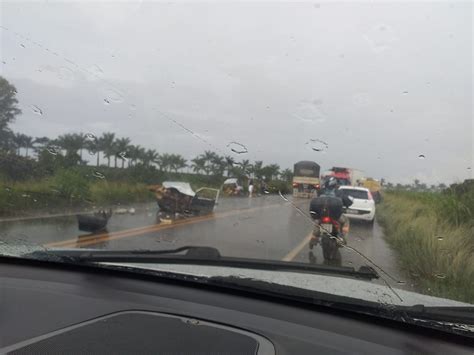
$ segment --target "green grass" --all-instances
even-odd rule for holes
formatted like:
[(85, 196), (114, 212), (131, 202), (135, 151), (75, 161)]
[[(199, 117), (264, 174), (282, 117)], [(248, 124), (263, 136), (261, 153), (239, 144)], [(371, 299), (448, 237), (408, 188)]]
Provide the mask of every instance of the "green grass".
[(468, 197), (451, 194), (403, 192), (387, 192), (384, 196), (384, 201), (377, 210), (377, 216), (385, 230), (386, 241), (398, 252), (400, 266), (408, 273), (417, 286), (419, 291), (427, 294), (474, 303), (474, 234), (471, 218), (472, 206)]
[[(65, 209), (74, 210), (85, 208), (108, 207), (112, 205), (154, 201), (155, 195), (147, 189), (148, 185), (160, 184), (164, 181), (179, 181), (188, 182), (195, 191), (202, 187), (220, 188), (226, 177), (184, 173), (165, 172), (150, 168), (139, 167), (128, 169), (111, 168), (105, 167), (78, 166), (73, 168), (64, 168), (56, 170), (54, 174), (40, 179), (18, 180), (8, 180), (4, 177), (0, 182), (0, 216), (19, 216), (38, 212), (59, 213)], [(277, 193), (279, 189), (288, 190), (287, 182), (273, 181), (268, 185), (271, 192)]]
[(105, 206), (141, 202), (154, 201), (154, 195), (147, 189), (145, 184), (112, 182), (102, 181), (94, 182), (81, 186), (81, 189), (76, 190), (72, 190), (59, 186), (55, 178), (51, 178), (36, 182), (32, 181), (3, 184), (0, 190), (0, 216), (11, 216), (34, 212), (59, 212), (65, 209), (89, 208), (95, 206)]
[(155, 200), (154, 194), (149, 191), (148, 190), (145, 184), (130, 184), (104, 181), (104, 182), (95, 183), (90, 188), (90, 193), (91, 199), (96, 205), (117, 204), (121, 204), (138, 202), (153, 201)]

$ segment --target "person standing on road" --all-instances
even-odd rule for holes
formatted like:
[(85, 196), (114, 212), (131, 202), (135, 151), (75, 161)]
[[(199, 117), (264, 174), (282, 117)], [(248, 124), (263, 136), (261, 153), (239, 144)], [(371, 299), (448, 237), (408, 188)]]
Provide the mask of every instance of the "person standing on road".
[(249, 192), (249, 197), (252, 197), (253, 195), (253, 190), (254, 186), (253, 179), (249, 179), (249, 184), (248, 188)]

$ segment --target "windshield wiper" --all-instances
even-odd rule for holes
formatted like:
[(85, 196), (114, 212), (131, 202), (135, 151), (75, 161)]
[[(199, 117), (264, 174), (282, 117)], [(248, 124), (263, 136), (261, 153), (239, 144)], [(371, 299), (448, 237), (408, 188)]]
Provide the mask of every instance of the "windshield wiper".
[(193, 264), (211, 266), (222, 266), (240, 268), (266, 270), (278, 271), (301, 272), (319, 274), (329, 274), (369, 280), (377, 279), (379, 276), (375, 270), (367, 266), (362, 266), (357, 270), (352, 267), (345, 267), (309, 264), (305, 263), (255, 259), (247, 258), (228, 257), (222, 256), (216, 248), (196, 246), (185, 246), (176, 249), (158, 250), (132, 250), (128, 251), (116, 250), (86, 250), (82, 249), (68, 250), (58, 250), (36, 251), (30, 254), (23, 256), (37, 259), (78, 263), (95, 263), (100, 262), (123, 263), (142, 263), (181, 264)]

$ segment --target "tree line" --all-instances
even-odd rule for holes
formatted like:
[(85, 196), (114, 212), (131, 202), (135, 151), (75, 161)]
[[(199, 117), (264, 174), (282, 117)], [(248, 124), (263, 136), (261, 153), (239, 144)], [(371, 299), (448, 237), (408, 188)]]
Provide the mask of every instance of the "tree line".
[[(282, 170), (278, 164), (263, 165), (263, 161), (256, 161), (252, 163), (247, 159), (238, 161), (232, 156), (223, 156), (211, 151), (206, 151), (189, 161), (179, 154), (160, 153), (155, 150), (132, 144), (131, 139), (126, 137), (118, 137), (112, 132), (106, 132), (97, 137), (90, 133), (69, 133), (61, 135), (56, 138), (40, 137), (34, 137), (21, 133), (15, 133), (9, 128), (9, 124), (14, 121), (17, 115), (21, 114), (16, 97), (16, 88), (5, 79), (0, 76), (0, 152), (37, 160), (41, 164), (51, 160), (51, 156), (59, 156), (66, 162), (65, 166), (87, 165), (91, 163), (97, 167), (105, 166), (120, 169), (132, 168), (136, 166), (153, 167), (161, 171), (178, 173), (188, 168), (197, 174), (245, 178), (253, 178), (269, 180), (280, 179), (291, 182), (292, 172), (289, 168)], [(89, 158), (85, 159), (86, 153)]]
[(206, 151), (189, 161), (179, 154), (159, 153), (153, 149), (147, 149), (138, 145), (133, 145), (129, 138), (118, 138), (113, 132), (105, 132), (99, 138), (91, 134), (79, 133), (70, 133), (62, 135), (55, 139), (51, 139), (47, 137), (33, 137), (20, 133), (12, 134), (7, 145), (5, 146), (5, 150), (13, 154), (32, 158), (36, 156), (39, 161), (44, 154), (63, 155), (72, 165), (84, 165), (88, 163), (84, 158), (85, 152), (93, 157), (94, 163), (98, 168), (102, 165), (101, 157), (107, 160), (105, 166), (124, 169), (140, 165), (148, 167), (152, 166), (161, 171), (177, 173), (187, 168), (198, 174), (233, 177), (251, 177), (268, 180), (281, 179), (290, 181), (293, 175), (290, 169), (281, 170), (280, 166), (276, 164), (263, 165), (263, 161), (256, 161), (252, 163), (247, 159), (237, 161), (233, 156), (222, 156), (212, 151)]

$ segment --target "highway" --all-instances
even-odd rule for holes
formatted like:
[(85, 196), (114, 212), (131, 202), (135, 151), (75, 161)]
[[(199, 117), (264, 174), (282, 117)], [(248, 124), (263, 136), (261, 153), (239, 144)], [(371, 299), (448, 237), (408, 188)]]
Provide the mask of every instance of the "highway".
[[(0, 235), (2, 242), (10, 244), (26, 244), (51, 248), (94, 248), (119, 250), (140, 249), (167, 249), (190, 245), (209, 246), (215, 247), (225, 256), (292, 261), (320, 264), (324, 263), (320, 245), (310, 251), (308, 244), (313, 225), (307, 215), (310, 199), (294, 199), (289, 202), (276, 195), (247, 198), (221, 198), (213, 214), (207, 216), (186, 218), (170, 224), (157, 223), (157, 203), (138, 204), (132, 205), (136, 213), (114, 214), (108, 223), (107, 230), (93, 234), (79, 231), (75, 215), (55, 216), (48, 218), (30, 218), (22, 220), (0, 221)], [(376, 222), (373, 226), (353, 221), (348, 238), (348, 246), (354, 249), (342, 248), (339, 265), (357, 267), (364, 265), (372, 266), (394, 287), (408, 289), (412, 289), (412, 285), (405, 280), (397, 264), (395, 256), (383, 239), (383, 230)]]

